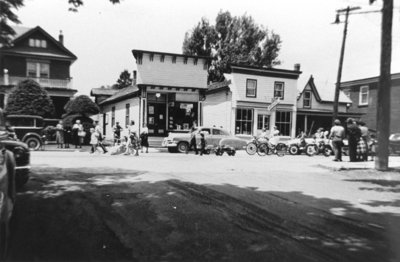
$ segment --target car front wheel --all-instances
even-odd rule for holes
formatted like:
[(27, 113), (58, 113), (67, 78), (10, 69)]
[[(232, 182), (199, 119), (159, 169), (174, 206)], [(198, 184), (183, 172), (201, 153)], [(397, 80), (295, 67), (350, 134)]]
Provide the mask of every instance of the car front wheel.
[(178, 145), (177, 150), (178, 148), (178, 152), (182, 153), (186, 153), (188, 150), (189, 146), (187, 142), (180, 142)]
[(29, 137), (23, 142), (25, 142), (30, 150), (35, 150), (35, 151), (39, 149), (41, 145), (41, 141), (36, 137)]

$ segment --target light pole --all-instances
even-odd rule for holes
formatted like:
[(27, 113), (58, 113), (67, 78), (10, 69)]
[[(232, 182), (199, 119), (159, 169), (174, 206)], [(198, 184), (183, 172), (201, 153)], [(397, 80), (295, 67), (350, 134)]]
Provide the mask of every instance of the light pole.
[(340, 85), (342, 73), (342, 70), (344, 55), (346, 38), (347, 34), (347, 30), (349, 13), (352, 11), (360, 9), (360, 7), (346, 7), (348, 8), (337, 10), (337, 11), (336, 19), (334, 23), (337, 24), (341, 23), (339, 18), (342, 13), (345, 13), (345, 23), (344, 27), (342, 45), (340, 55), (338, 71), (336, 84), (335, 89), (334, 103), (333, 107), (333, 111), (332, 124), (336, 118), (337, 120), (338, 114), (338, 108), (340, 89)]

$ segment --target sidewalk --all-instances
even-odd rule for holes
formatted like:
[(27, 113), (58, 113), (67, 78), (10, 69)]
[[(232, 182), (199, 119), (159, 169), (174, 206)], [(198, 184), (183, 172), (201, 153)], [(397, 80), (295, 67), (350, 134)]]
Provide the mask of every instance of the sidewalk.
[[(348, 157), (344, 157), (344, 160), (341, 162), (336, 162), (332, 161), (332, 159), (321, 164), (318, 165), (335, 171), (348, 170), (362, 170), (375, 169), (375, 161), (359, 162), (349, 162)], [(392, 171), (399, 171), (400, 173), (400, 156), (390, 156), (389, 159), (389, 168), (394, 170)]]

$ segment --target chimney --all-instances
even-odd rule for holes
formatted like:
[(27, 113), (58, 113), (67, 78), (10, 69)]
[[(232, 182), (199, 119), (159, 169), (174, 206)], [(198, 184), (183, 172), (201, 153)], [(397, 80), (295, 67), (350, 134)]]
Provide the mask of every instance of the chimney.
[(299, 63), (295, 63), (297, 64), (294, 64), (294, 71), (298, 71), (299, 73), (301, 65)]
[(59, 41), (61, 45), (64, 45), (64, 37), (62, 33), (62, 30), (60, 30), (59, 37)]
[(9, 80), (8, 69), (4, 69), (3, 71), (4, 75), (4, 83), (2, 84), (6, 85), (9, 85)]
[(136, 85), (137, 76), (137, 72), (135, 69), (133, 72), (133, 79), (132, 84), (135, 85)]

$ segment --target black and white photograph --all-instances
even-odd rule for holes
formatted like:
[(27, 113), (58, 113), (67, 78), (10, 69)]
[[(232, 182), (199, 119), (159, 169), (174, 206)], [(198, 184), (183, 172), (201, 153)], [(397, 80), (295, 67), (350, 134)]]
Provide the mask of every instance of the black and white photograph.
[(400, 260), (400, 0), (128, 0), (0, 0), (0, 261), (13, 262), (159, 261), (328, 262), (394, 262)]

